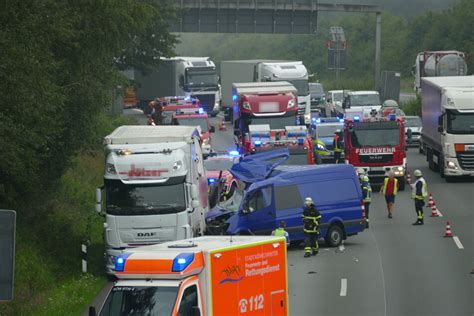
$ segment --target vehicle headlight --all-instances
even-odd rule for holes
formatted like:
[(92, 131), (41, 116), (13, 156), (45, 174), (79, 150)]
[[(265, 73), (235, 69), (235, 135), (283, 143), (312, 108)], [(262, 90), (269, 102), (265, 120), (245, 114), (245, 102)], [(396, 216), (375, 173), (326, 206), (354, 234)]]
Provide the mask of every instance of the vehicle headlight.
[(116, 170), (114, 164), (108, 163), (106, 163), (106, 173), (112, 174), (116, 174)]
[(294, 99), (290, 99), (288, 102), (288, 103), (287, 107), (290, 108), (295, 106), (295, 100)]
[(455, 163), (451, 161), (448, 161), (447, 164), (447, 168), (452, 169), (457, 169), (457, 167)]
[(317, 149), (320, 150), (326, 150), (325, 146), (321, 144), (316, 144)]
[(305, 120), (310, 120), (311, 118), (311, 114), (305, 114), (304, 117)]
[(321, 99), (323, 101), (327, 100), (326, 99), (324, 95)]
[(249, 102), (245, 101), (244, 103), (243, 101), (243, 108), (249, 110), (251, 110), (251, 107)]
[(395, 176), (403, 176), (404, 174), (404, 168), (401, 166), (397, 166), (399, 167), (395, 167), (391, 170), (393, 171)]

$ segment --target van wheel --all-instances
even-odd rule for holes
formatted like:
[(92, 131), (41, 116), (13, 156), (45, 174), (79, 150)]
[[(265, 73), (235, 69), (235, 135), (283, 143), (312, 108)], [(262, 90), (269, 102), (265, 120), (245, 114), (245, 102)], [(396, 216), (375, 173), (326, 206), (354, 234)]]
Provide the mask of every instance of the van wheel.
[(342, 228), (338, 225), (335, 224), (330, 227), (325, 238), (326, 244), (331, 247), (335, 247), (339, 246), (342, 242), (344, 234)]

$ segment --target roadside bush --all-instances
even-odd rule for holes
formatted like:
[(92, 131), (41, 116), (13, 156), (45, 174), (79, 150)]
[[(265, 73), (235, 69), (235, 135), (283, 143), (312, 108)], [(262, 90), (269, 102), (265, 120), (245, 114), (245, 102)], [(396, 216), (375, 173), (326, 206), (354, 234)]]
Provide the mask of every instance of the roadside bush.
[(405, 102), (402, 106), (402, 108), (406, 115), (414, 115), (422, 117), (421, 116), (421, 96), (417, 94), (416, 99), (415, 99)]

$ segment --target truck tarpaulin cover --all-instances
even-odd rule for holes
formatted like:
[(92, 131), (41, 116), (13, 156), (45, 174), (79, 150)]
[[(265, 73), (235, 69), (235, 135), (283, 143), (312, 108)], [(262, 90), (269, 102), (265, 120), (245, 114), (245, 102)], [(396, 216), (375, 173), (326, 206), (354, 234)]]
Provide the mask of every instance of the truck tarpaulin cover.
[(252, 183), (263, 180), (269, 177), (274, 168), (276, 167), (284, 161), (289, 158), (289, 152), (287, 148), (281, 148), (283, 149), (274, 150), (246, 156), (242, 158), (238, 164), (233, 165), (230, 171), (236, 178), (247, 183)]

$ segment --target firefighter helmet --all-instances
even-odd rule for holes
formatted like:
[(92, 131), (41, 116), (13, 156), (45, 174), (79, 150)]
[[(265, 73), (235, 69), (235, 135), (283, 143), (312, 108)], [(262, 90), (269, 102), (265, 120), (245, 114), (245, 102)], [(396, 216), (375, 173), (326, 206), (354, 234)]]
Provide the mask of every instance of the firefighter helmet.
[(421, 177), (422, 176), (422, 172), (421, 171), (417, 169), (417, 170), (414, 171), (414, 175), (417, 177)]

